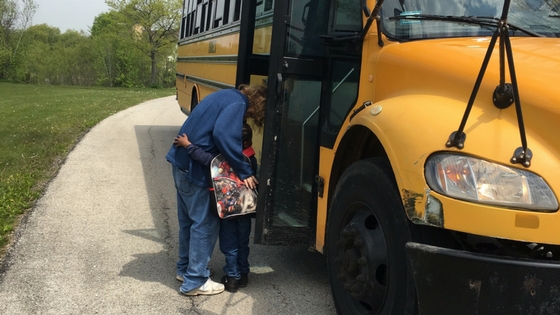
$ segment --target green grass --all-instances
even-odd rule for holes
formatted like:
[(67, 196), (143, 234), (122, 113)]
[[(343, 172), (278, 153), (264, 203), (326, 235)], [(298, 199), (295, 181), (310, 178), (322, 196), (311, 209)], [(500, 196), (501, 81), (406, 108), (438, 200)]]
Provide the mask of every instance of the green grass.
[(122, 110), (150, 99), (174, 95), (175, 89), (129, 89), (25, 85), (0, 83), (0, 258), (8, 243), (10, 235), (22, 214), (29, 209), (41, 194), (47, 182), (57, 171), (61, 162), (79, 139), (92, 127), (105, 118)]

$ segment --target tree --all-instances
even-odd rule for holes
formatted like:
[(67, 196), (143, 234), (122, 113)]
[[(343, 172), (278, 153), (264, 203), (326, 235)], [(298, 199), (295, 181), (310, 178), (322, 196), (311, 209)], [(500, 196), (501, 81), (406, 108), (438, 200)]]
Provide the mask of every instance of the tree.
[[(31, 23), (34, 15), (38, 6), (37, 5), (34, 1), (35, 0), (20, 0), (22, 1), (24, 5), (22, 10), (20, 14), (20, 18), (19, 20), (20, 24), (19, 27), (21, 30), (25, 30)], [(14, 55), (16, 55), (24, 33), (24, 31), (22, 31), (19, 37), (14, 51)]]
[(24, 82), (31, 83), (53, 83), (57, 70), (54, 48), (56, 44), (60, 39), (61, 33), (59, 29), (45, 24), (33, 25), (27, 29), (27, 35), (24, 39), (23, 44), (25, 53), (25, 57), (22, 63), (25, 69), (25, 75)]
[(10, 65), (12, 52), (11, 43), (12, 34), (16, 23), (17, 15), (17, 3), (13, 0), (0, 0), (0, 79), (5, 78)]
[[(0, 79), (6, 78), (12, 68), (16, 66), (17, 57), (21, 41), (26, 29), (31, 22), (36, 10), (37, 6), (34, 0), (0, 0)], [(20, 3), (24, 5), (22, 9)]]
[(97, 57), (93, 48), (92, 41), (86, 33), (69, 30), (62, 34), (58, 28), (44, 24), (29, 27), (21, 43), (22, 52), (18, 61), (17, 76), (15, 74), (10, 78), (14, 81), (29, 83), (75, 85), (94, 85), (96, 81), (95, 61)]
[(112, 86), (132, 87), (139, 86), (143, 86), (148, 83), (149, 77), (141, 75), (144, 73), (149, 73), (149, 66), (150, 62), (149, 58), (136, 49), (136, 44), (131, 34), (131, 29), (126, 22), (123, 15), (116, 11), (99, 14), (95, 19), (91, 31), (91, 35), (97, 56), (96, 68), (98, 75), (98, 84)]
[(131, 37), (135, 39), (136, 47), (150, 58), (151, 64), (151, 68), (150, 85), (156, 85), (158, 77), (158, 58), (164, 60), (173, 53), (178, 36), (178, 30), (182, 6), (182, 0), (106, 0), (107, 5), (118, 13), (122, 15), (122, 19), (129, 28)]

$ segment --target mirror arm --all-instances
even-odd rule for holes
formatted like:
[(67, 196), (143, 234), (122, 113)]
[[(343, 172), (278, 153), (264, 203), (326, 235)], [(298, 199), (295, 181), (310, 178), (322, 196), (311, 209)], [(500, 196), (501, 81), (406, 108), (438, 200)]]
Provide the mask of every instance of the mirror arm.
[(371, 13), (367, 5), (366, 0), (362, 0), (361, 2), (362, 10), (363, 11), (365, 16), (368, 17), (372, 14)]
[(369, 12), (369, 7), (368, 9), (366, 2), (365, 4), (365, 0), (363, 0), (363, 8), (364, 14), (369, 17), (368, 18), (365, 25), (361, 35), (361, 39), (363, 40), (369, 31), (370, 28), (374, 20), (377, 22), (378, 37), (379, 45), (383, 47), (383, 43), (381, 39), (380, 22), (380, 20), (379, 13), (383, 4), (384, 0), (378, 0), (372, 12), (368, 16), (365, 12)]

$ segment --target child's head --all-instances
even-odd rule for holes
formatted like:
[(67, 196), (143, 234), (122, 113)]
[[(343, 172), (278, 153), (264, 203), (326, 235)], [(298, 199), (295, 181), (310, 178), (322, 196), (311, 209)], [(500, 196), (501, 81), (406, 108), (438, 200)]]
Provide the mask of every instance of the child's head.
[(252, 128), (246, 123), (244, 123), (242, 130), (242, 139), (243, 149), (245, 149), (251, 146), (252, 146), (252, 134), (253, 136)]
[(254, 85), (254, 86), (242, 84), (237, 88), (249, 99), (249, 105), (245, 116), (253, 119), (253, 122), (256, 127), (260, 128), (264, 125), (264, 120), (266, 104), (267, 90), (266, 86), (262, 85)]

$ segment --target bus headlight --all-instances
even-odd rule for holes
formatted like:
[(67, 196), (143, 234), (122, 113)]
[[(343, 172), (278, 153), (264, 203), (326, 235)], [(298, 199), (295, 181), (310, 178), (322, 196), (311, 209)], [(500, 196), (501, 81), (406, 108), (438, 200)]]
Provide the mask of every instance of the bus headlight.
[(463, 155), (445, 153), (435, 154), (428, 158), (425, 167), (425, 174), (427, 182), (431, 189), (443, 195), (463, 200), (514, 208), (545, 212), (552, 212), (558, 210), (558, 202), (553, 192), (547, 183), (539, 176), (530, 172)]

